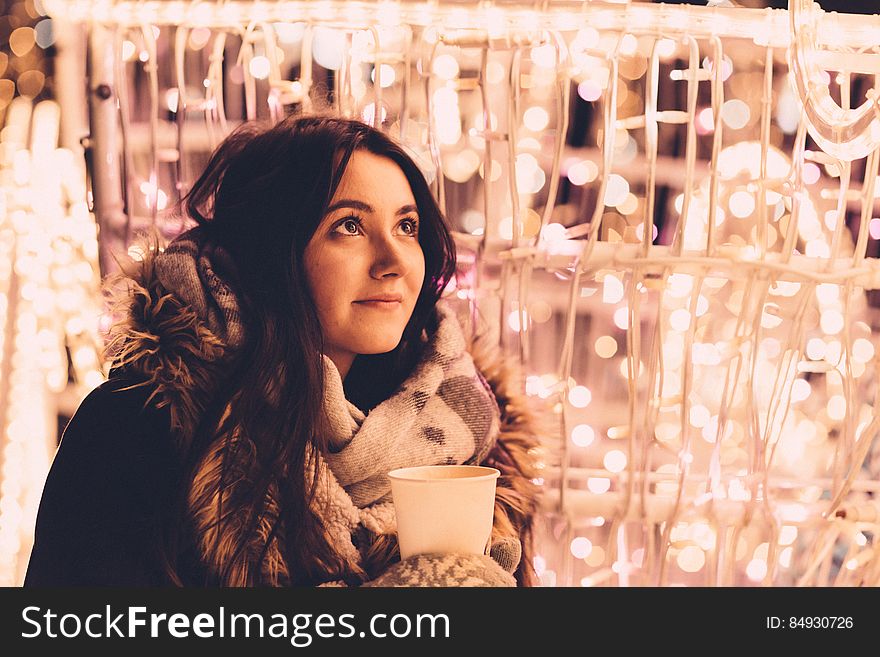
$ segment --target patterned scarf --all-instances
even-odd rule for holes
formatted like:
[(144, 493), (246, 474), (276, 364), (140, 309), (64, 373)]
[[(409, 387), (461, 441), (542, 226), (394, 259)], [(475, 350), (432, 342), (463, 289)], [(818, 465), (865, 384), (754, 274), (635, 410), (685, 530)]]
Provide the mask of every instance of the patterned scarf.
[[(341, 540), (360, 523), (378, 534), (395, 530), (390, 505), (390, 484), (386, 473), (394, 468), (436, 464), (479, 463), (495, 443), (500, 424), (500, 412), (487, 382), (475, 368), (459, 323), (453, 312), (442, 304), (437, 305), (434, 320), (425, 332), (423, 351), (412, 373), (393, 394), (366, 414), (346, 399), (341, 376), (330, 358), (323, 357), (325, 377), (324, 408), (331, 434), (327, 439), (331, 449), (324, 459), (333, 475), (326, 478), (329, 487), (317, 496), (327, 528)], [(163, 286), (192, 308), (213, 333), (232, 349), (242, 346), (246, 332), (235, 290), (236, 268), (227, 253), (207, 239), (203, 228), (195, 228), (179, 236), (155, 259), (156, 274)]]
[(358, 507), (363, 508), (388, 496), (391, 487), (386, 472), (397, 467), (443, 464), (479, 463), (491, 448), (498, 433), (499, 411), (488, 384), (475, 368), (456, 317), (450, 309), (438, 304), (436, 311), (437, 325), (432, 327), (420, 360), (410, 376), (389, 398), (379, 404), (366, 416), (344, 396), (342, 380), (331, 360), (324, 356), (326, 382), (324, 407), (331, 429), (331, 451), (326, 458), (335, 476)]

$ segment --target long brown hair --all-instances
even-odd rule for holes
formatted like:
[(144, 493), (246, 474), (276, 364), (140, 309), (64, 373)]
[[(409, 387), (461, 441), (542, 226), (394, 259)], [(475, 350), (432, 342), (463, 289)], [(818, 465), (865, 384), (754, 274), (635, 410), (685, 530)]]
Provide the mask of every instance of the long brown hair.
[[(350, 399), (365, 410), (389, 395), (408, 375), (419, 354), (421, 336), (436, 303), (455, 270), (455, 247), (445, 221), (419, 168), (398, 144), (381, 132), (358, 121), (332, 117), (289, 117), (272, 127), (244, 124), (220, 145), (184, 200), (185, 212), (202, 226), (211, 240), (229, 252), (239, 271), (236, 286), (245, 328), (245, 343), (233, 356), (192, 436), (185, 437), (185, 462), (191, 480), (208, 453), (222, 453), (223, 470), (212, 536), (221, 534), (224, 526), (235, 527), (236, 545), (223, 547), (225, 568), (208, 579), (207, 584), (267, 584), (260, 577), (262, 563), (273, 540), (282, 553), (288, 584), (304, 584), (345, 575), (343, 561), (325, 537), (323, 523), (310, 509), (318, 478), (312, 463), (314, 454), (327, 451), (321, 402), (323, 397), (322, 334), (303, 266), (305, 248), (324, 215), (353, 152), (362, 149), (396, 162), (409, 182), (420, 216), (419, 240), (425, 257), (425, 277), (418, 301), (398, 347), (388, 354), (357, 357), (345, 387)], [(171, 580), (182, 583), (179, 564), (182, 523), (172, 522), (164, 551)], [(223, 482), (246, 477), (248, 486), (234, 486), (235, 493), (224, 496)], [(192, 514), (191, 504), (181, 498), (177, 520)], [(255, 535), (263, 546), (261, 554), (250, 554)], [(245, 562), (248, 582), (241, 582), (241, 562)]]

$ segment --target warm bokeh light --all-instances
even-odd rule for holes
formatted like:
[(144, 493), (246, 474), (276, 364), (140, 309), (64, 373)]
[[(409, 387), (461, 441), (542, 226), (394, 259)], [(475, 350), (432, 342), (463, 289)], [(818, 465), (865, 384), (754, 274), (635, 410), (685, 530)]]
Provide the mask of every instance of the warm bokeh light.
[(579, 424), (573, 428), (571, 434), (572, 442), (579, 447), (587, 447), (592, 444), (595, 438), (595, 432), (591, 426), (584, 424)]
[(617, 341), (611, 336), (602, 336), (595, 341), (595, 351), (600, 358), (607, 359), (612, 358), (616, 353), (618, 349)]
[(593, 548), (591, 541), (585, 537), (577, 537), (571, 541), (570, 549), (572, 554), (575, 558), (580, 559), (586, 558), (589, 555)]
[(569, 392), (568, 398), (571, 405), (577, 408), (583, 408), (590, 404), (592, 397), (590, 390), (584, 386), (579, 385), (572, 388)]

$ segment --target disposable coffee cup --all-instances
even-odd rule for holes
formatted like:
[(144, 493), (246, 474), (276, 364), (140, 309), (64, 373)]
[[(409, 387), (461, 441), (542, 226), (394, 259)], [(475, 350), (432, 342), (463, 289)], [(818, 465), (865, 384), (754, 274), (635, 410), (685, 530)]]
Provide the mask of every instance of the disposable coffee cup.
[(500, 474), (498, 469), (480, 466), (458, 465), (438, 465), (396, 469), (388, 473), (396, 513), (400, 554), (403, 559), (417, 554), (450, 553), (485, 554), (488, 548), (493, 522), (496, 481)]

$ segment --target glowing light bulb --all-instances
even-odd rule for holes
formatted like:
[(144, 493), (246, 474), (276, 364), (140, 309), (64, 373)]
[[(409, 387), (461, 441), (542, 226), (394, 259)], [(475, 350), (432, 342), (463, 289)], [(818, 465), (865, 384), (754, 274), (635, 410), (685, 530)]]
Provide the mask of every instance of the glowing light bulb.
[(657, 44), (657, 51), (659, 56), (664, 59), (671, 57), (675, 53), (676, 47), (676, 42), (671, 39), (666, 38), (658, 40)]
[(598, 174), (598, 166), (591, 160), (582, 160), (568, 168), (567, 176), (570, 182), (575, 185), (581, 186), (595, 180)]
[(669, 323), (673, 330), (683, 332), (688, 330), (691, 320), (691, 315), (689, 311), (685, 309), (677, 309), (670, 314)]
[(803, 179), (806, 185), (810, 185), (815, 184), (820, 179), (821, 171), (817, 165), (811, 162), (809, 162), (804, 164), (803, 171)]
[(578, 31), (571, 45), (572, 50), (576, 50), (582, 51), (586, 49), (593, 48), (599, 44), (600, 36), (597, 30), (591, 27), (586, 27), (578, 30)]
[(791, 545), (796, 540), (798, 533), (797, 527), (792, 525), (784, 525), (781, 530), (778, 541), (780, 545)]
[(606, 335), (598, 338), (595, 343), (594, 347), (597, 354), (600, 358), (607, 359), (613, 357), (616, 353), (618, 348), (617, 341), (611, 336)]
[[(732, 61), (728, 55), (723, 55), (721, 70), (722, 74), (722, 81), (726, 81), (732, 73), (733, 69)], [(713, 73), (714, 75), (715, 67), (714, 60), (708, 57), (704, 57), (702, 64), (703, 68)]]
[(135, 58), (136, 52), (136, 47), (134, 43), (128, 40), (123, 41), (121, 52), (123, 61), (130, 61)]
[(637, 197), (630, 192), (627, 195), (623, 202), (616, 206), (619, 211), (624, 215), (632, 215), (638, 208), (639, 202)]
[(557, 56), (555, 47), (549, 44), (547, 44), (530, 49), (530, 56), (533, 63), (542, 68), (553, 68), (556, 66)]
[(270, 61), (264, 56), (260, 55), (252, 58), (249, 64), (249, 73), (256, 79), (266, 79), (270, 72)]
[(456, 182), (463, 183), (470, 179), (477, 171), (481, 163), (481, 159), (477, 153), (471, 149), (467, 148), (448, 158), (443, 163), (443, 172), (447, 177)]
[(454, 79), (458, 76), (460, 71), (458, 62), (452, 55), (446, 54), (442, 54), (435, 58), (432, 65), (432, 72), (441, 79), (450, 80)]
[(206, 45), (210, 39), (211, 33), (209, 29), (203, 27), (199, 27), (192, 30), (189, 35), (188, 44), (193, 50), (200, 50)]
[(828, 309), (823, 311), (820, 316), (820, 325), (823, 332), (830, 335), (838, 334), (844, 328), (844, 316), (837, 310)]
[(504, 66), (497, 62), (488, 62), (486, 71), (488, 83), (493, 85), (501, 83), (505, 78), (506, 74)]
[(703, 440), (710, 444), (714, 444), (718, 438), (718, 416), (713, 414), (702, 428), (701, 433)]
[(169, 88), (165, 93), (165, 103), (168, 110), (172, 112), (176, 112), (178, 108), (179, 98), (179, 90), (176, 88)]
[(636, 53), (638, 46), (638, 40), (633, 34), (625, 34), (621, 40), (619, 50), (620, 54), (627, 56), (631, 56)]
[(746, 126), (750, 119), (750, 111), (749, 107), (744, 101), (737, 99), (727, 100), (722, 106), (721, 113), (722, 120), (730, 129), (740, 129)]
[(781, 130), (786, 134), (795, 134), (801, 119), (801, 110), (800, 103), (793, 91), (788, 85), (783, 85), (779, 97), (776, 107), (776, 120)]
[(655, 437), (662, 443), (666, 443), (676, 439), (680, 435), (681, 429), (679, 424), (670, 422), (660, 422), (655, 427)]
[(677, 298), (683, 298), (689, 295), (692, 289), (694, 280), (693, 276), (688, 274), (674, 273), (668, 276), (667, 281), (667, 290), (670, 295)]
[[(394, 84), (396, 77), (396, 73), (393, 66), (386, 64), (382, 64), (380, 68), (380, 87), (385, 88), (389, 87)], [(374, 68), (371, 72), (371, 80), (375, 85), (376, 79), (376, 69)]]
[(539, 172), (543, 174), (536, 157), (530, 153), (517, 154), (515, 166), (517, 183), (520, 192), (534, 192), (534, 186), (536, 177)]
[(808, 242), (805, 249), (805, 255), (812, 258), (830, 258), (830, 247), (827, 242), (821, 239), (816, 239)]
[(603, 459), (603, 464), (609, 472), (617, 473), (620, 472), (626, 468), (627, 460), (626, 454), (620, 450), (610, 450), (605, 455)]
[(702, 405), (697, 404), (691, 407), (689, 414), (689, 420), (691, 425), (697, 428), (702, 428), (709, 422), (711, 415), (709, 409)]
[(573, 556), (578, 559), (582, 559), (588, 556), (593, 548), (592, 542), (585, 537), (576, 537), (571, 541), (570, 550)]
[(513, 224), (512, 217), (507, 216), (501, 219), (498, 226), (498, 231), (499, 235), (502, 239), (509, 240), (513, 239)]
[(684, 197), (684, 193), (677, 195), (673, 201), (673, 205), (676, 210), (680, 215), (683, 209)]
[(603, 284), (603, 303), (613, 304), (617, 303), (623, 299), (624, 293), (624, 286), (620, 279), (613, 275), (609, 274), (604, 277)]
[(524, 113), (523, 118), (523, 122), (527, 129), (535, 132), (539, 132), (545, 129), (549, 122), (549, 114), (543, 107), (535, 106), (527, 109)]
[(688, 545), (681, 550), (676, 557), (676, 562), (680, 569), (686, 572), (693, 573), (699, 572), (705, 566), (705, 553), (699, 546), (693, 545)]
[(317, 27), (314, 31), (312, 53), (316, 62), (324, 68), (330, 70), (338, 70), (342, 67), (343, 59), (346, 43), (346, 37), (343, 32), (333, 29), (325, 27)]
[(840, 362), (842, 350), (842, 343), (838, 340), (829, 340), (827, 343), (827, 348), (825, 358), (829, 363), (836, 364)]
[(608, 178), (608, 180), (605, 192), (604, 203), (607, 206), (616, 206), (623, 202), (630, 191), (629, 183), (623, 177), (618, 174), (611, 174)]
[(589, 405), (592, 399), (592, 395), (589, 389), (582, 385), (574, 386), (569, 392), (568, 399), (571, 405), (577, 408), (583, 408)]
[(572, 442), (579, 447), (587, 447), (593, 443), (595, 438), (595, 431), (590, 425), (584, 424), (579, 424), (572, 429), (571, 436)]
[[(697, 299), (696, 307), (695, 312), (696, 317), (701, 317), (707, 313), (709, 308), (709, 302), (704, 295), (699, 295)], [(690, 307), (690, 299), (688, 302), (688, 307)]]
[(530, 304), (529, 311), (532, 321), (539, 323), (545, 323), (552, 317), (552, 308), (549, 303), (541, 300), (536, 300)]
[(761, 320), (761, 326), (764, 328), (771, 329), (776, 328), (782, 324), (783, 320), (779, 315), (781, 311), (777, 303), (767, 302), (764, 307)]
[(838, 214), (836, 210), (833, 210), (825, 212), (824, 217), (824, 223), (826, 227), (830, 230), (835, 230), (838, 222)]
[(703, 135), (713, 131), (715, 122), (713, 109), (710, 107), (706, 107), (699, 111), (697, 118), (697, 127), (702, 130)]
[(869, 340), (864, 338), (858, 338), (853, 342), (852, 349), (852, 356), (855, 361), (864, 363), (868, 363), (874, 358), (875, 350), (873, 343)]
[(842, 395), (835, 395), (830, 397), (827, 404), (826, 411), (830, 419), (840, 421), (846, 417), (846, 411), (847, 407), (846, 400)]
[(838, 302), (840, 287), (835, 284), (820, 284), (816, 286), (816, 295), (818, 300), (824, 305), (832, 304)]
[[(12, 53), (18, 57), (23, 57), (31, 51), (36, 42), (36, 34), (33, 28), (27, 26), (17, 28), (8, 35), (8, 44)], [(14, 26), (16, 23), (12, 23)]]
[(559, 243), (565, 241), (566, 237), (566, 228), (561, 224), (553, 222), (555, 223), (550, 223), (543, 227), (541, 231), (541, 238), (549, 244)]
[(806, 400), (811, 395), (811, 386), (805, 379), (797, 379), (792, 383), (791, 399), (792, 403), (795, 403)]
[(305, 23), (276, 23), (274, 26), (280, 42), (285, 43), (295, 43), (301, 41), (304, 35), (305, 29)]
[(54, 31), (55, 27), (52, 19), (47, 18), (38, 22), (35, 27), (35, 35), (36, 43), (39, 47), (44, 49), (48, 48), (54, 43), (55, 39)]
[(765, 578), (768, 570), (766, 561), (759, 559), (752, 559), (748, 564), (746, 568), (746, 574), (749, 579), (755, 582), (759, 582)]
[(579, 83), (577, 90), (578, 95), (584, 100), (590, 102), (596, 101), (601, 97), (602, 91), (602, 87), (594, 80), (588, 79)]
[(533, 151), (536, 153), (540, 152), (542, 149), (540, 142), (533, 137), (521, 137), (517, 143), (517, 150), (522, 151)]
[(595, 494), (605, 494), (610, 488), (611, 481), (607, 478), (601, 477), (589, 477), (587, 481), (587, 486), (590, 491)]
[(522, 324), (523, 331), (527, 331), (529, 326), (529, 320), (527, 311), (523, 310), (524, 311), (512, 311), (508, 316), (508, 326), (513, 331), (519, 332)]
[[(639, 222), (636, 226), (634, 232), (635, 237), (638, 242), (642, 243), (645, 233), (645, 225), (643, 222)], [(658, 229), (655, 224), (651, 224), (651, 242), (655, 241), (658, 235)]]
[[(500, 162), (493, 159), (490, 166), (490, 174), (489, 178), (490, 182), (495, 182), (499, 180), (502, 174), (502, 167)], [(482, 162), (479, 167), (478, 172), (481, 177), (485, 177), (484, 174), (484, 166)]]
[(748, 217), (754, 212), (755, 206), (755, 201), (754, 197), (751, 193), (743, 191), (737, 191), (730, 196), (729, 203), (729, 207), (732, 214), (739, 218), (744, 218)]
[(781, 281), (776, 281), (776, 282), (769, 292), (773, 295), (776, 296), (790, 297), (795, 295), (800, 289), (800, 284), (796, 283)]

